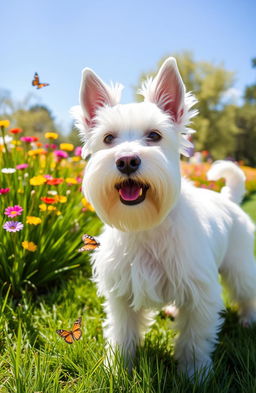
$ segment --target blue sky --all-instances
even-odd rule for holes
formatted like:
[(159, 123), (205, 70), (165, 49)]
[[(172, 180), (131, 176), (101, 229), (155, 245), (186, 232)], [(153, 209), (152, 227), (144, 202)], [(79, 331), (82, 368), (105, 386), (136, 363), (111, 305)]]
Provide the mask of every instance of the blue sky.
[[(235, 90), (243, 91), (244, 86), (255, 81), (255, 72), (251, 67), (251, 59), (256, 56), (255, 38), (256, 34), (255, 22), (256, 8), (256, 0), (197, 0), (189, 1), (159, 0), (155, 1), (147, 0), (112, 1), (98, 0), (75, 0), (69, 1), (61, 0), (8, 0), (0, 3), (1, 27), (1, 36), (0, 89), (10, 90), (13, 100), (22, 101), (28, 94), (32, 95), (31, 104), (37, 103), (47, 105), (52, 111), (58, 123), (62, 124), (63, 132), (67, 131), (70, 123), (69, 108), (78, 103), (78, 94), (82, 69), (87, 66), (93, 69), (105, 82), (118, 81), (125, 85), (122, 103), (133, 101), (133, 86), (137, 84), (139, 76), (143, 71), (154, 70), (158, 61), (162, 56), (185, 50), (192, 51), (196, 59), (210, 61), (216, 64), (222, 64), (228, 69), (236, 72)], [(36, 91), (30, 84), (36, 70), (42, 82), (49, 82), (50, 86)]]

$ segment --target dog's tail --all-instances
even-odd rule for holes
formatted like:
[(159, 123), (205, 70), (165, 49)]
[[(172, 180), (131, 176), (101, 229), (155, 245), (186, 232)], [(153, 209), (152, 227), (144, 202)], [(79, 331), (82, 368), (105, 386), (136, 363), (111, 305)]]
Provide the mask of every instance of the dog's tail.
[(217, 180), (221, 178), (225, 178), (226, 184), (221, 190), (221, 194), (225, 197), (229, 199), (238, 204), (241, 202), (245, 193), (245, 182), (246, 178), (244, 173), (237, 165), (230, 161), (216, 161), (211, 167), (209, 171), (207, 172), (207, 176), (208, 180)]

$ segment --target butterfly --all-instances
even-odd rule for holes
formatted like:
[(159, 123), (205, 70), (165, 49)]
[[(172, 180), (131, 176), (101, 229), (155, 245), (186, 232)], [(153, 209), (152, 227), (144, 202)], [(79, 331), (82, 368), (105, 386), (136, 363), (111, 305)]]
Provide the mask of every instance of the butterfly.
[(83, 240), (84, 244), (79, 250), (78, 248), (78, 252), (88, 251), (92, 251), (96, 249), (96, 248), (100, 246), (100, 243), (93, 237), (87, 234), (84, 234), (82, 237), (82, 242)]
[(37, 72), (34, 75), (34, 79), (32, 80), (32, 84), (34, 87), (35, 85), (37, 89), (39, 89), (46, 86), (49, 86), (49, 83), (40, 83), (39, 78), (39, 76)]
[(70, 331), (62, 329), (58, 330), (56, 330), (56, 333), (64, 339), (66, 343), (71, 344), (76, 340), (78, 341), (81, 337), (82, 336), (81, 323), (82, 318), (80, 316), (75, 322), (71, 330)]

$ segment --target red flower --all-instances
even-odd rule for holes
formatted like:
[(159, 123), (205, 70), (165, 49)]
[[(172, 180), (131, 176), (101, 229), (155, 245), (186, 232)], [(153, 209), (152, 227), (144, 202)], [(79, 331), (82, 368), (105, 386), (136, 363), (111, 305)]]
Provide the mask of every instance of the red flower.
[(48, 204), (52, 204), (56, 203), (56, 199), (55, 198), (47, 197), (41, 197), (41, 199), (44, 203)]
[(51, 178), (53, 179), (49, 179), (47, 182), (48, 185), (55, 185), (62, 184), (64, 180), (61, 178)]
[(5, 194), (7, 194), (10, 190), (10, 188), (0, 188), (0, 195)]
[(18, 134), (24, 131), (20, 128), (14, 128), (8, 131), (13, 134)]

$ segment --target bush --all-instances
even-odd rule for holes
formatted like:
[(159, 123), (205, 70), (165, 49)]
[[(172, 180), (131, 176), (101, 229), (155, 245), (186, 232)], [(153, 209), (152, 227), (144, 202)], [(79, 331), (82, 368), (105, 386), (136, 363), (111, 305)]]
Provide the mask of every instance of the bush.
[(9, 130), (7, 135), (4, 121), (0, 122), (2, 134), (0, 142), (1, 157), (0, 188), (0, 204), (2, 220), (0, 227), (0, 285), (11, 286), (12, 293), (19, 296), (21, 291), (29, 287), (36, 289), (49, 285), (53, 281), (60, 278), (68, 270), (85, 266), (88, 262), (88, 258), (77, 251), (83, 234), (87, 232), (92, 235), (97, 233), (101, 225), (89, 203), (82, 197), (81, 188), (82, 174), (85, 162), (81, 160), (81, 148), (74, 149), (73, 144), (63, 144), (59, 146), (56, 142), (58, 135), (54, 133), (45, 133), (49, 143), (43, 144), (35, 137), (19, 137), (21, 130), (17, 129)]

